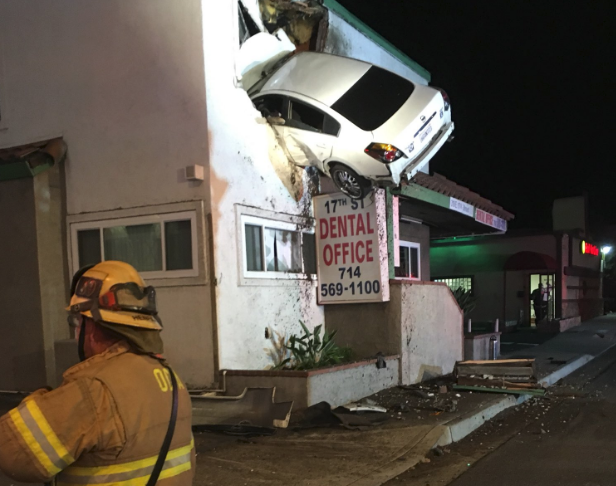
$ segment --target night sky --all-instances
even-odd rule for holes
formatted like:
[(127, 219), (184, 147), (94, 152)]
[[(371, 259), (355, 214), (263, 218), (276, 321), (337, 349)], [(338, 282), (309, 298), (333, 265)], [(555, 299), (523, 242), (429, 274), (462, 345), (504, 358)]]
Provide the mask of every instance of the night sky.
[(440, 173), (501, 205), (516, 215), (511, 228), (549, 228), (551, 224), (551, 203), (554, 198), (588, 193), (592, 227), (616, 222), (615, 178), (614, 173), (616, 142), (615, 105), (616, 3), (605, 0), (556, 2), (549, 0), (519, 1), (339, 0), (343, 5), (433, 74), (431, 84), (446, 89), (451, 99), (456, 138), (438, 153), (431, 163), (431, 171)]

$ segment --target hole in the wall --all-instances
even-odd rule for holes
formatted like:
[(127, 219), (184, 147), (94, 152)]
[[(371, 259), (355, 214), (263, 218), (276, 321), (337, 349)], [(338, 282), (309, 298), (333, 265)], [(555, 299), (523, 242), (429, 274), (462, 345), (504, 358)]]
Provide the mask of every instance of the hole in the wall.
[(268, 329), (266, 326), (265, 330), (264, 335), (266, 339), (269, 339), (270, 337), (269, 327)]

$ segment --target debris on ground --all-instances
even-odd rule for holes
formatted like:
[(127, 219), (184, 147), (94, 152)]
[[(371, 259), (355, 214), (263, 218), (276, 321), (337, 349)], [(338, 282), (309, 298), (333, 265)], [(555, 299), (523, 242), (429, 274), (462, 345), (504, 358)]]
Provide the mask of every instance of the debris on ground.
[(247, 425), (259, 427), (268, 427), (287, 428), (290, 419), (293, 402), (274, 402), (275, 388), (246, 388), (240, 396), (225, 396), (191, 395), (193, 414), (192, 426), (228, 426)]
[(387, 409), (378, 405), (370, 403), (350, 403), (342, 407), (352, 412), (371, 412), (386, 413)]
[[(349, 405), (332, 409), (329, 403), (325, 402), (320, 402), (294, 414), (289, 427), (294, 430), (306, 429), (324, 427), (336, 427), (340, 426), (352, 430), (367, 430), (386, 422), (390, 417), (384, 408), (373, 405), (356, 406), (354, 410), (347, 408)], [(363, 408), (367, 410), (360, 410)]]

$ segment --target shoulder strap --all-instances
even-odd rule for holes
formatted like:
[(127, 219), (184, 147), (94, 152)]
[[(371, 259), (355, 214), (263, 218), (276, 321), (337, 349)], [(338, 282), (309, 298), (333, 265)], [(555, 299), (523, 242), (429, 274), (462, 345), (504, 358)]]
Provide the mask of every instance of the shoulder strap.
[(173, 436), (177, 419), (178, 407), (178, 391), (177, 380), (173, 371), (170, 367), (165, 365), (165, 367), (170, 373), (172, 385), (172, 403), (171, 414), (167, 431), (161, 448), (156, 462), (146, 486), (155, 486), (157, 482), (165, 462)]

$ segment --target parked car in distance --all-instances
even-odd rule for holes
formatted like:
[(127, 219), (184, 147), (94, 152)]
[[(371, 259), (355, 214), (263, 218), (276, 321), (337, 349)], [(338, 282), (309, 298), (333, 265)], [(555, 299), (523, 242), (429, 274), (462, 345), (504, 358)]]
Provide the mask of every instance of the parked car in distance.
[(418, 84), (382, 68), (357, 60), (322, 53), (304, 52), (292, 56), (270, 74), (249, 89), (249, 94), (255, 106), (263, 114), (278, 133), (284, 149), (295, 164), (306, 167), (313, 166), (332, 178), (336, 186), (352, 199), (362, 199), (374, 186), (398, 186), (402, 180), (411, 178), (424, 167), (450, 137), (454, 128), (448, 96), (443, 90)]

